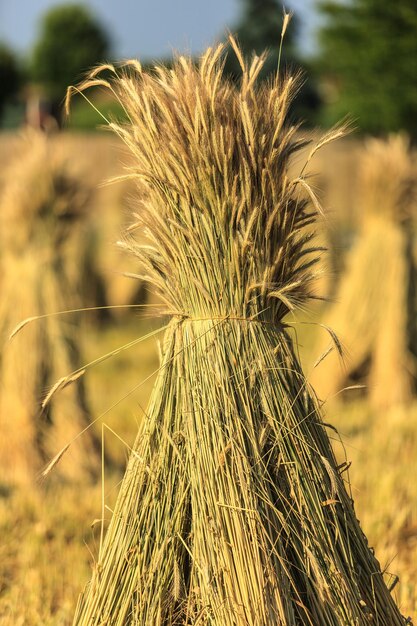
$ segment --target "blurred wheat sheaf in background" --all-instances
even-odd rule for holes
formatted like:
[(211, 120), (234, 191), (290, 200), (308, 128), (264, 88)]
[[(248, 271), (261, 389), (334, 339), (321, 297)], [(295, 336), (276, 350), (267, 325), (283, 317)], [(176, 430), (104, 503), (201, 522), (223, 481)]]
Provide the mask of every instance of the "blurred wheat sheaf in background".
[[(23, 141), (20, 136), (0, 135), (0, 225), (0, 323), (2, 347), (0, 358), (1, 451), (0, 508), (0, 623), (5, 626), (70, 625), (81, 584), (89, 578), (97, 558), (102, 528), (96, 512), (109, 522), (120, 476), (148, 399), (158, 361), (157, 345), (151, 340), (135, 345), (96, 367), (83, 378), (82, 426), (77, 420), (73, 403), (66, 418), (63, 405), (55, 418), (68, 420), (68, 431), (54, 435), (54, 411), (59, 408), (59, 393), (48, 415), (38, 417), (41, 398), (60, 377), (162, 326), (154, 307), (101, 309), (63, 318), (35, 321), (8, 342), (9, 332), (24, 318), (69, 309), (111, 305), (154, 304), (153, 296), (121, 274), (140, 274), (140, 268), (114, 245), (128, 222), (129, 182), (105, 186), (99, 184), (121, 174), (121, 160), (127, 159), (116, 139), (105, 136), (60, 135)], [(327, 210), (318, 234), (330, 251), (323, 255), (324, 275), (317, 288), (321, 295), (329, 295), (333, 302), (309, 308), (310, 325), (303, 315), (292, 319), (299, 339), (306, 372), (316, 385), (330, 424), (340, 431), (342, 442), (335, 436), (334, 449), (347, 470), (359, 520), (386, 573), (391, 592), (404, 615), (417, 613), (417, 482), (413, 477), (417, 446), (417, 405), (414, 399), (416, 373), (415, 330), (416, 165), (414, 153), (403, 137), (397, 137), (385, 142), (369, 142), (346, 138), (323, 148), (312, 169), (321, 173), (311, 182)], [(67, 221), (59, 187), (44, 189), (52, 152), (78, 187), (76, 193), (71, 192), (72, 211), (77, 201), (82, 215)], [(43, 215), (55, 201), (68, 234), (64, 255), (56, 255), (63, 242), (43, 239), (47, 227), (35, 225), (34, 210)], [(55, 468), (64, 478), (54, 480), (55, 470), (43, 483), (36, 480), (40, 470), (86, 423), (106, 412), (68, 451)], [(53, 369), (52, 378), (42, 375), (38, 388), (30, 388), (30, 406), (22, 423), (20, 409), (7, 399), (10, 388), (21, 400), (29, 370), (38, 372)], [(333, 349), (314, 369), (330, 341), (320, 324), (334, 328), (345, 351), (344, 364)], [(101, 472), (96, 442), (104, 442), (104, 481), (91, 480), (90, 473), (79, 472), (90, 449), (93, 474)], [(76, 363), (60, 341), (63, 328), (77, 348)], [(42, 366), (33, 362), (39, 345), (46, 340)], [(11, 201), (15, 223), (7, 222), (7, 203)], [(19, 245), (20, 238), (35, 227), (37, 234)], [(48, 238), (60, 236), (55, 225), (46, 234)], [(41, 435), (35, 424), (43, 417), (45, 421)], [(27, 253), (32, 258), (27, 272), (24, 264)], [(341, 394), (337, 393), (345, 386), (354, 388)]]

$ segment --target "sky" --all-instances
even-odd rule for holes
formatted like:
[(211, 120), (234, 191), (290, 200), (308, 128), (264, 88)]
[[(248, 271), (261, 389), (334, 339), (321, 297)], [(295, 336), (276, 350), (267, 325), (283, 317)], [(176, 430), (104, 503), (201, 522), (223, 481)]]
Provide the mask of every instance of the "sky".
[[(119, 58), (136, 57), (144, 59), (154, 59), (167, 55), (173, 50), (198, 53), (215, 40), (223, 37), (227, 28), (233, 29), (233, 25), (238, 20), (241, 3), (237, 0), (76, 0), (91, 8), (111, 35), (115, 56)], [(0, 0), (0, 40), (4, 40), (22, 55), (29, 52), (37, 36), (39, 22), (43, 13), (51, 7), (62, 3), (55, 0)], [(284, 6), (294, 10), (301, 24), (300, 35), (300, 47), (303, 52), (308, 53), (314, 50), (314, 29), (318, 23), (314, 10), (314, 0), (289, 0)]]

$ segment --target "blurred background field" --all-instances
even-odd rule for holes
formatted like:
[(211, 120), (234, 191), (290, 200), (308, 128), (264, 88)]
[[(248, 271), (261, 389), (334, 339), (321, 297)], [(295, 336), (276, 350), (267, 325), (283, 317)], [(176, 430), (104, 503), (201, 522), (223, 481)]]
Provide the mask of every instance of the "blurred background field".
[[(52, 472), (45, 480), (24, 489), (4, 488), (1, 495), (0, 624), (67, 624), (77, 596), (97, 555), (100, 533), (102, 484), (58, 482)], [(415, 589), (417, 537), (415, 462), (417, 450), (417, 406), (412, 402), (406, 406), (377, 411), (370, 407), (365, 396), (347, 403), (331, 397), (325, 405), (326, 420), (340, 431), (343, 447), (335, 434), (335, 445), (342, 463), (345, 456), (352, 465), (349, 470), (352, 492), (359, 518), (383, 566), (393, 576), (398, 575), (401, 581), (393, 590), (405, 614), (416, 611), (417, 594)], [(106, 506), (111, 507), (127, 456), (152, 387), (153, 376), (146, 380), (158, 367), (157, 341), (152, 337), (101, 364), (87, 373), (85, 380), (92, 418), (105, 414), (93, 427), (98, 438), (103, 438), (107, 459), (104, 488)], [(355, 237), (357, 222), (354, 211), (358, 173), (355, 164), (363, 147), (362, 140), (347, 138), (324, 150), (313, 169), (320, 173), (315, 180), (323, 202), (330, 210), (323, 223), (323, 230), (336, 245), (324, 259), (327, 267), (318, 289), (323, 293), (334, 290), (343, 261)], [(146, 300), (146, 294), (137, 290), (135, 281), (122, 275), (123, 271), (134, 272), (138, 269), (129, 257), (118, 251), (115, 244), (127, 220), (129, 184), (100, 187), (87, 217), (93, 231), (94, 256), (102, 281), (106, 302), (117, 305)], [(84, 312), (78, 336), (84, 361), (88, 362), (158, 328), (162, 322), (158, 315), (138, 309), (114, 309), (101, 320), (98, 312)], [(59, 135), (52, 140), (66, 144), (70, 154), (82, 155), (87, 179), (97, 183), (119, 173), (120, 146), (105, 136)], [(326, 323), (326, 307), (319, 305), (293, 319), (307, 373), (319, 355), (320, 335), (326, 332), (316, 323)], [(3, 156), (18, 140), (14, 135), (3, 135), (0, 140), (0, 150)], [(24, 338), (24, 328), (14, 340), (17, 346)], [(132, 392), (144, 379), (146, 384)], [(106, 508), (105, 519), (111, 514)]]
[[(313, 3), (295, 3), (301, 34), (308, 32), (308, 45), (301, 45), (299, 32), (290, 33), (286, 60), (307, 71), (309, 78), (295, 113), (307, 120), (307, 134), (315, 135), (346, 113), (355, 118), (356, 132), (324, 148), (311, 163), (312, 186), (326, 211), (317, 235), (329, 251), (323, 254), (323, 274), (316, 291), (338, 303), (340, 283), (363, 231), (364, 216), (370, 207), (363, 200), (363, 158), (370, 134), (385, 137), (393, 131), (410, 137), (409, 170), (399, 192), (401, 207), (407, 197), (408, 215), (388, 222), (388, 234), (400, 228), (411, 244), (405, 265), (410, 274), (397, 280), (404, 288), (403, 314), (393, 325), (406, 337), (407, 361), (396, 366), (398, 375), (403, 367), (411, 381), (407, 400), (381, 403), (370, 401), (375, 384), (369, 377), (371, 353), (342, 385), (356, 387), (342, 394), (332, 391), (323, 406), (340, 463), (346, 463), (346, 474), (359, 518), (404, 615), (417, 615), (417, 403), (415, 399), (416, 368), (413, 329), (417, 308), (414, 286), (417, 211), (415, 150), (417, 109), (417, 49), (417, 11), (414, 2), (405, 0), (383, 10), (380, 3), (351, 0), (345, 3), (322, 2), (320, 12)], [(95, 476), (74, 480), (59, 475), (60, 464), (43, 480), (37, 474), (19, 486), (0, 477), (0, 624), (6, 626), (66, 626), (71, 623), (77, 598), (97, 560), (102, 523), (109, 519), (129, 450), (146, 407), (159, 361), (157, 339), (163, 336), (156, 334), (90, 369), (83, 378), (94, 439), (104, 446), (103, 467)], [(20, 159), (22, 125), (26, 122), (47, 131), (50, 150), (62, 153), (70, 171), (91, 193), (82, 217), (82, 257), (78, 246), (65, 259), (67, 276), (76, 276), (79, 307), (119, 306), (82, 313), (71, 321), (80, 353), (80, 366), (160, 328), (165, 321), (158, 315), (155, 298), (137, 280), (122, 275), (141, 273), (134, 260), (116, 246), (131, 220), (133, 187), (129, 180), (105, 186), (105, 181), (121, 175), (126, 158), (120, 143), (107, 134), (94, 131), (101, 118), (95, 111), (79, 97), (68, 123), (55, 110), (63, 97), (62, 86), (52, 85), (42, 65), (42, 43), (54, 46), (45, 33), (29, 55), (29, 48), (12, 55), (10, 37), (0, 57), (0, 69), (9, 80), (10, 92), (0, 94), (0, 110), (3, 129), (0, 135), (0, 199), (10, 184), (10, 165)], [(236, 27), (247, 50), (269, 46), (276, 58), (281, 15), (278, 2), (246, 2), (233, 4), (226, 25), (219, 16), (216, 28)], [(305, 369), (314, 381), (330, 375), (325, 358), (314, 370), (314, 365), (331, 339), (322, 325), (333, 323), (332, 304), (319, 302), (287, 321), (294, 325)], [(374, 256), (368, 258), (352, 290), (352, 310), (365, 307), (365, 331), (383, 322), (400, 290), (389, 292), (375, 319), (376, 303), (372, 296), (364, 306), (360, 293), (387, 277), (374, 278), (383, 254), (387, 268), (403, 254), (381, 244)], [(107, 115), (122, 116), (120, 108), (97, 92), (95, 103)], [(348, 371), (356, 346), (346, 345), (345, 363), (335, 358), (331, 368)], [(378, 358), (382, 364), (398, 357), (387, 339)], [(97, 57), (87, 64), (118, 56), (105, 41)], [(3, 445), (8, 443), (7, 421), (15, 418), (14, 414), (0, 415)], [(25, 344), (26, 327), (12, 340), (15, 351)], [(77, 440), (66, 453), (67, 463), (77, 463)], [(395, 386), (396, 372), (389, 368), (385, 386)], [(323, 30), (315, 42), (308, 20)], [(387, 167), (384, 175), (401, 179), (394, 167)], [(0, 277), (0, 297), (8, 266), (4, 263)], [(78, 79), (79, 72), (61, 79), (65, 85)], [(20, 307), (15, 312), (17, 320), (39, 312), (24, 313)], [(42, 308), (55, 313), (52, 301), (45, 301)], [(40, 454), (45, 464), (51, 459), (40, 445)], [(4, 346), (11, 328), (2, 327)], [(170, 61), (166, 48), (158, 55)], [(236, 69), (231, 62), (227, 68), (232, 76)], [(38, 401), (48, 389), (38, 389)], [(348, 44), (355, 38), (355, 54)], [(0, 248), (0, 263), (7, 252)], [(136, 304), (153, 306), (128, 308)], [(394, 337), (396, 348), (402, 340)]]

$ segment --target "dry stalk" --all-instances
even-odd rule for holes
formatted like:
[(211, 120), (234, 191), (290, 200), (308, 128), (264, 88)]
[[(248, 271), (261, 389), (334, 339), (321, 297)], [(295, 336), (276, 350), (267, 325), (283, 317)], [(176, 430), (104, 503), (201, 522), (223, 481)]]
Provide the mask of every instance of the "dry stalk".
[[(172, 70), (159, 66), (150, 74), (133, 62), (119, 69), (106, 67), (110, 86), (130, 118), (126, 125), (110, 124), (134, 157), (126, 176), (136, 180), (144, 205), (135, 225), (148, 234), (146, 246), (135, 241), (133, 228), (126, 237), (126, 246), (141, 262), (144, 276), (172, 313), (172, 320), (165, 334), (162, 363), (151, 400), (136, 441), (91, 582), (80, 599), (73, 623), (78, 626), (172, 626), (176, 625), (247, 626), (366, 626), (371, 620), (380, 626), (398, 626), (405, 624), (385, 584), (381, 570), (358, 523), (316, 403), (299, 364), (284, 320), (289, 311), (303, 305), (312, 295), (318, 251), (314, 244), (312, 230), (318, 211), (301, 173), (296, 182), (288, 178), (288, 161), (305, 143), (285, 119), (298, 79), (277, 75), (271, 83), (259, 85), (251, 79), (265, 59), (256, 57), (244, 67), (240, 88), (222, 77), (223, 45), (205, 52), (197, 67), (190, 58), (178, 57)], [(82, 92), (97, 81), (98, 69), (78, 90)]]

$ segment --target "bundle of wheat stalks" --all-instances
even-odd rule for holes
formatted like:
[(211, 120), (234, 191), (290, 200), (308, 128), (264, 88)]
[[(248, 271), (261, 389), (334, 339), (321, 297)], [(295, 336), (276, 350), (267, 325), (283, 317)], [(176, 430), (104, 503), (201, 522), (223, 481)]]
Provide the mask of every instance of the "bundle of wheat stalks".
[(416, 390), (417, 324), (415, 310), (415, 285), (411, 221), (417, 209), (417, 164), (410, 150), (408, 140), (402, 136), (393, 136), (387, 140), (369, 139), (365, 145), (359, 165), (358, 208), (362, 223), (357, 239), (348, 256), (332, 309), (326, 313), (326, 321), (336, 333), (347, 351), (343, 367), (335, 354), (330, 354), (316, 371), (312, 381), (319, 395), (324, 398), (353, 383), (365, 383), (373, 406), (381, 408), (409, 402)]
[[(0, 257), (1, 271), (0, 336), (4, 345), (0, 355), (0, 452), (1, 482), (32, 482), (49, 458), (89, 423), (83, 386), (80, 381), (64, 391), (57, 401), (41, 409), (41, 394), (63, 374), (78, 367), (78, 342), (74, 317), (64, 323), (53, 316), (47, 317), (38, 325), (32, 325), (10, 342), (7, 335), (24, 317), (45, 315), (54, 310), (65, 310), (79, 306), (76, 290), (81, 268), (75, 269), (82, 259), (74, 255), (79, 248), (81, 218), (90, 195), (88, 187), (70, 170), (65, 153), (43, 135), (32, 132), (23, 137), (15, 158), (4, 173), (2, 193), (0, 197)], [(97, 466), (96, 448), (92, 436), (88, 435), (60, 465), (60, 472), (68, 477), (83, 476)]]
[[(147, 74), (135, 60), (116, 70), (109, 65), (99, 68), (114, 75), (108, 82), (95, 70), (79, 90), (102, 84), (115, 93), (129, 116), (128, 125), (109, 124), (135, 157), (128, 176), (135, 180), (145, 201), (124, 244), (143, 263), (145, 280), (157, 291), (172, 319), (164, 337), (162, 361), (150, 403), (135, 444), (91, 581), (78, 604), (74, 625), (171, 625), (365, 625), (372, 619), (381, 626), (404, 624), (384, 582), (380, 568), (359, 525), (315, 401), (299, 365), (285, 316), (310, 298), (318, 253), (311, 229), (318, 212), (304, 177), (288, 179), (288, 160), (305, 144), (286, 122), (287, 109), (299, 82), (291, 76), (258, 86), (257, 78), (265, 59), (256, 57), (247, 66), (232, 40), (242, 66), (242, 84), (238, 87), (222, 77), (222, 46), (206, 51), (197, 67), (190, 58), (178, 57), (172, 70), (160, 67)], [(146, 246), (135, 243), (134, 229), (142, 229), (149, 237)], [(341, 133), (338, 129), (328, 134), (309, 154)]]

